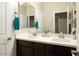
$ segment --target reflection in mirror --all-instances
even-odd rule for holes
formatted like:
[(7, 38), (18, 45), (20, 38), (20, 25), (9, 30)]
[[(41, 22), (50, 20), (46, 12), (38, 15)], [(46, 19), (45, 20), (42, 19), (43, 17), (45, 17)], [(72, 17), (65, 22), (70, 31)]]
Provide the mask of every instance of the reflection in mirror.
[(27, 2), (21, 3), (20, 1), (19, 6), (19, 10), (20, 22), (20, 29), (27, 28), (28, 26), (28, 3)]
[(35, 26), (35, 11), (34, 7), (30, 4), (29, 5), (29, 27), (32, 28)]
[(75, 3), (72, 3), (71, 7), (68, 6), (68, 10), (59, 12), (55, 12), (55, 33), (59, 33), (68, 34), (75, 34), (76, 32), (75, 28), (76, 30), (76, 14)]
[[(41, 26), (39, 26), (44, 28), (40, 31), (47, 32), (59, 33), (58, 34), (60, 33), (67, 34), (75, 34), (76, 32), (75, 28), (76, 30), (76, 16), (75, 18), (76, 15), (75, 2), (71, 3), (73, 2), (69, 3), (64, 3), (66, 4), (62, 3), (44, 3), (46, 2), (42, 3), (43, 7), (44, 8), (37, 9), (37, 11), (36, 11), (35, 11), (37, 7), (35, 7), (31, 4), (27, 2), (21, 3), (20, 1), (19, 5), (19, 9), (20, 21), (20, 26), (21, 30), (23, 28), (34, 28), (36, 26), (35, 22), (36, 24), (35, 19), (36, 18), (42, 19), (40, 18), (44, 17), (43, 18), (42, 20), (43, 20), (41, 24), (44, 24)], [(40, 17), (35, 17), (35, 14), (37, 16), (43, 14), (43, 16), (39, 18)], [(54, 7), (54, 4), (57, 5), (59, 6)], [(50, 16), (53, 14), (55, 16)], [(55, 12), (52, 13), (53, 10)], [(66, 8), (63, 7), (66, 6)], [(41, 11), (45, 11), (43, 12), (41, 12)], [(41, 23), (41, 20), (39, 20), (40, 21)], [(39, 11), (40, 11), (39, 13), (38, 10)], [(49, 10), (50, 12), (48, 12)]]
[(34, 25), (35, 21), (34, 23), (35, 19), (34, 21), (35, 17), (35, 11), (33, 6), (27, 2), (21, 3), (20, 1), (19, 6), (19, 10), (20, 22), (20, 29), (27, 28), (28, 28), (34, 27), (35, 23)]

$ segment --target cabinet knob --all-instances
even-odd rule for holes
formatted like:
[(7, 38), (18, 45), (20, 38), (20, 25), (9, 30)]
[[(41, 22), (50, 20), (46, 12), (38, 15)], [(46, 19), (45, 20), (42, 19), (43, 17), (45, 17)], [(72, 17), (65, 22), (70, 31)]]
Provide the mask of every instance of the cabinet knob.
[(8, 40), (11, 40), (11, 38), (8, 38)]

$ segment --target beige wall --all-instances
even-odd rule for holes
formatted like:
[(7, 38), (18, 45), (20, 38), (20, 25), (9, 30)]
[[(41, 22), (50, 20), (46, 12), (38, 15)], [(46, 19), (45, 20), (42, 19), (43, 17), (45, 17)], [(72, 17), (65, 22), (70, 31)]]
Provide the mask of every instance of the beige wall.
[(29, 4), (29, 16), (34, 16), (35, 14), (35, 8), (33, 6)]
[(72, 3), (66, 2), (44, 2), (43, 4), (42, 2), (43, 10), (43, 21), (44, 25), (43, 28), (44, 30), (48, 30), (52, 32), (54, 31), (53, 22), (54, 16), (53, 18), (53, 13), (56, 11), (62, 11), (67, 10), (68, 7), (72, 8)]
[(19, 9), (20, 13), (20, 14), (24, 15), (28, 15), (28, 7), (27, 3), (25, 4), (21, 4), (19, 5), (20, 9), (19, 7), (20, 11)]

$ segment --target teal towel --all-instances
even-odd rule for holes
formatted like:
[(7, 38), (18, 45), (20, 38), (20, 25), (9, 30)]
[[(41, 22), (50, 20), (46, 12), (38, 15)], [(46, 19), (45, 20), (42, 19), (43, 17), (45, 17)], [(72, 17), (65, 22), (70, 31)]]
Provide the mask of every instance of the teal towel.
[(15, 30), (19, 30), (20, 25), (19, 18), (20, 17), (15, 17), (13, 24)]
[(39, 28), (38, 23), (38, 21), (36, 21), (35, 26), (37, 29)]

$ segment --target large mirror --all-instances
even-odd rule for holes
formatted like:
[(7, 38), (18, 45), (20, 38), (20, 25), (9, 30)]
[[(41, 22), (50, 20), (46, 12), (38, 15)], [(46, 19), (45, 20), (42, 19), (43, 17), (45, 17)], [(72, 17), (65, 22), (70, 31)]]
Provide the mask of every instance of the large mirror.
[[(42, 26), (39, 27), (42, 27), (42, 29), (40, 31), (43, 31), (44, 32), (48, 31), (48, 32), (58, 33), (59, 34), (59, 33), (63, 33), (63, 34), (75, 34), (76, 33), (76, 30), (75, 29), (76, 29), (76, 17), (75, 16), (76, 16), (76, 7), (75, 7), (75, 2), (67, 2), (67, 3), (66, 2), (56, 2), (56, 3), (55, 2), (42, 2), (39, 4), (39, 6), (36, 4), (33, 3), (35, 6), (38, 6), (34, 8), (34, 6), (28, 2), (23, 2), (23, 3), (19, 2), (20, 29), (23, 29), (23, 28), (34, 28), (35, 27), (35, 15), (39, 16), (40, 15), (40, 17), (36, 17), (39, 18), (40, 23), (41, 22)], [(44, 15), (41, 17), (41, 15)], [(38, 8), (40, 6), (40, 8)], [(37, 9), (37, 11), (35, 11)], [(38, 14), (36, 14), (37, 12)], [(37, 8), (35, 9), (35, 8)]]

